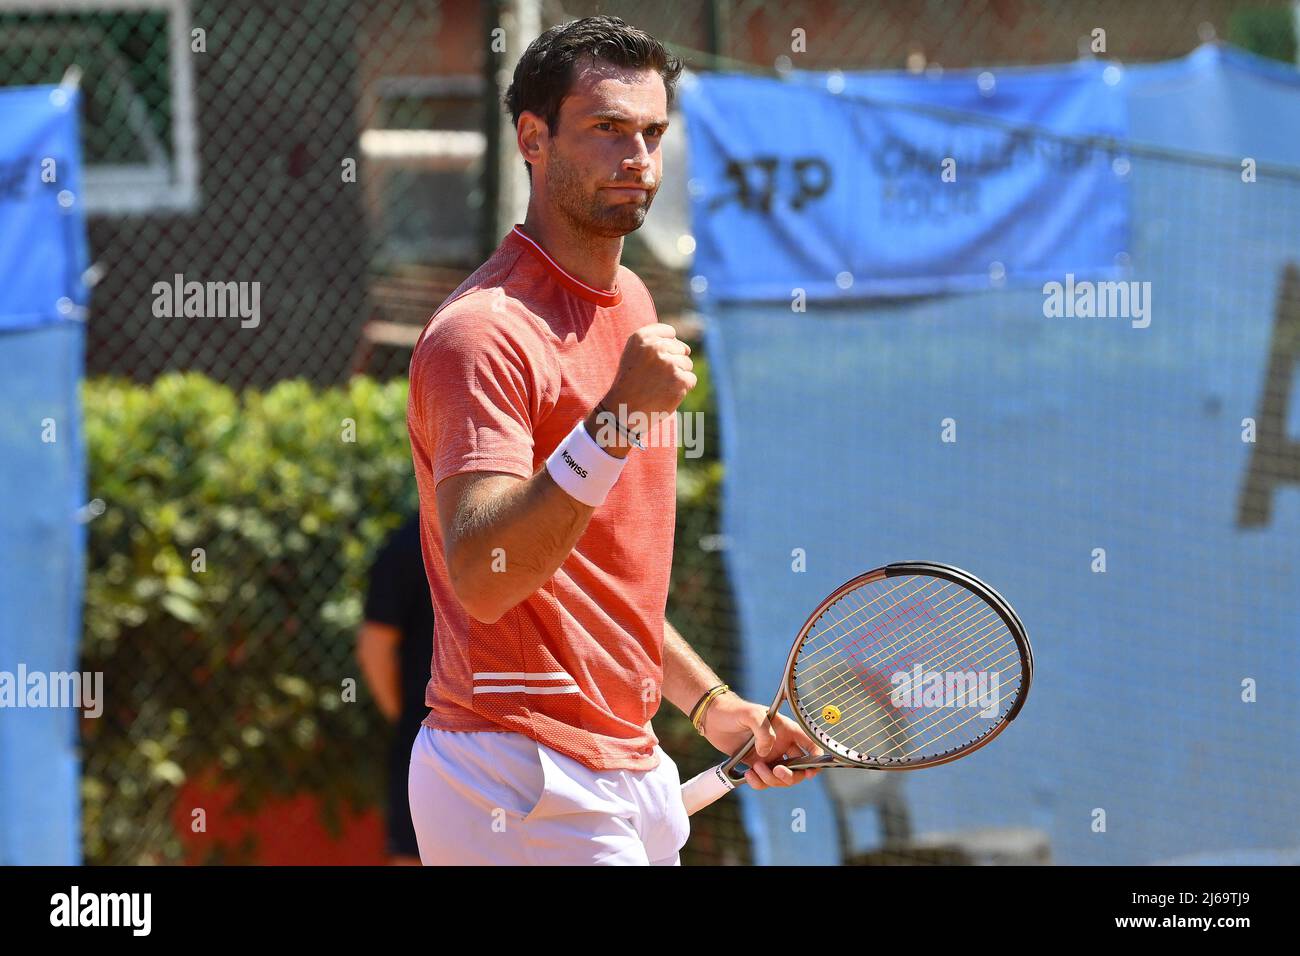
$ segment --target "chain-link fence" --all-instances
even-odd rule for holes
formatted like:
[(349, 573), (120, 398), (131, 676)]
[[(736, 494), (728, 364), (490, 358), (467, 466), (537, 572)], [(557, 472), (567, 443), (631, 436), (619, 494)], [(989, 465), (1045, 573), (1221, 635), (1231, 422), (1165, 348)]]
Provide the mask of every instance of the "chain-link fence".
[[(791, 548), (812, 554), (820, 567), (866, 566), (876, 556), (940, 554), (989, 576), (1015, 604), (1035, 641), (1039, 664), (1025, 718), (957, 773), (825, 774), (841, 861), (870, 864), (1294, 860), (1292, 816), (1269, 798), (1300, 772), (1286, 745), (1298, 721), (1289, 687), (1270, 708), (1253, 707), (1254, 672), (1273, 672), (1294, 646), (1295, 489), (1300, 477), (1294, 381), (1300, 349), (1300, 168), (1182, 152), (1101, 136), (1068, 136), (922, 104), (886, 103), (842, 89), (833, 98), (889, 131), (938, 119), (940, 132), (895, 140), (896, 179), (872, 177), (837, 208), (881, 210), (864, 220), (895, 242), (911, 222), (953, 223), (980, 201), (933, 175), (949, 144), (967, 168), (1037, 154), (1052, 165), (1053, 196), (1025, 201), (1025, 221), (1048, 216), (1096, 170), (1122, 189), (1131, 215), (1113, 266), (1143, 282), (1079, 282), (1088, 297), (1075, 300), (1073, 273), (1042, 287), (1007, 268), (1022, 246), (999, 237), (1007, 265), (982, 245), (988, 270), (975, 293), (817, 303), (804, 314), (782, 302), (728, 302), (716, 305), (718, 381), (726, 380), (736, 427), (728, 493), (748, 587), (737, 605), (762, 627), (808, 589), (784, 562)], [(767, 834), (789, 829), (791, 799), (765, 796)], [(1126, 821), (1111, 838), (1081, 822), (1086, 807)], [(1268, 110), (1233, 115), (1252, 144)], [(745, 646), (760, 653), (778, 643), (765, 629)], [(1092, 203), (1081, 229), (1108, 220)], [(783, 845), (786, 863), (803, 850), (797, 837)], [(1188, 90), (1184, 72), (1162, 89)], [(841, 175), (844, 152), (825, 154)], [(1119, 301), (1091, 288), (1125, 289)]]
[(601, 13), (619, 16), (674, 45), (695, 69), (721, 65), (734, 68), (779, 69), (786, 64), (809, 70), (890, 70), (1058, 63), (1093, 54), (1096, 29), (1106, 32), (1105, 57), (1121, 62), (1155, 61), (1183, 55), (1200, 43), (1220, 39), (1276, 58), (1295, 61), (1291, 5), (1284, 0), (1244, 3), (1227, 0), (1152, 0), (1134, 4), (1119, 0), (1087, 0), (1046, 3), (1035, 0), (800, 0), (778, 3), (762, 0), (686, 3), (646, 3), (626, 0), (544, 0), (548, 22)]
[[(308, 793), (336, 831), (364, 840), (349, 821), (380, 802), (384, 729), (363, 690), (353, 705), (340, 690), (359, 676), (351, 654), (368, 561), (413, 499), (404, 430), (404, 385), (347, 380), (357, 371), (382, 382), (403, 377), (414, 336), (430, 313), (497, 241), (488, 222), (498, 88), (491, 68), (492, 30), (507, 12), (500, 3), (391, 0), (269, 0), (22, 3), (0, 1), (0, 85), (78, 82), (83, 92), (83, 138), (95, 292), (88, 322), (86, 410), (91, 454), (90, 488), (106, 509), (91, 528), (84, 667), (105, 672), (111, 705), (83, 730), (86, 859), (100, 863), (262, 859), (253, 831), (230, 823), (236, 813)], [(1062, 61), (1087, 53), (1096, 28), (1106, 30), (1108, 57), (1144, 61), (1181, 55), (1214, 35), (1293, 59), (1286, 2), (876, 2), (545, 2), (540, 7), (542, 27), (595, 12), (618, 15), (667, 41), (695, 69), (930, 69)], [(703, 460), (683, 460), (670, 619), (724, 677), (734, 676), (735, 628), (717, 532), (721, 469), (713, 442)], [(734, 801), (724, 801), (697, 818), (686, 862), (747, 862), (748, 851)], [(695, 335), (682, 272), (664, 266), (634, 236), (624, 260), (647, 279), (664, 319)], [(686, 775), (705, 767), (709, 750), (675, 711), (656, 725)], [(230, 285), (229, 312), (187, 311), (185, 288), (192, 282)], [(216, 803), (230, 804), (221, 824), (197, 826)], [(707, 386), (693, 400), (710, 411)]]

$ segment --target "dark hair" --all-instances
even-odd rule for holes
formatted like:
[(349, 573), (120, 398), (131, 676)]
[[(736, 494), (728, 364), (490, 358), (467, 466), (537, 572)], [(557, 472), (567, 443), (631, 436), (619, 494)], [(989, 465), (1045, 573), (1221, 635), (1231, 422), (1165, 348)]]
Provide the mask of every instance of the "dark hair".
[[(504, 95), (504, 103), (516, 127), (522, 111), (533, 112), (544, 119), (551, 135), (558, 130), (560, 106), (572, 87), (574, 63), (586, 56), (624, 67), (655, 69), (663, 79), (669, 107), (673, 106), (676, 84), (683, 67), (681, 61), (668, 52), (661, 42), (617, 17), (593, 16), (552, 27), (532, 42), (519, 60), (511, 84)], [(531, 164), (524, 162), (531, 177)]]

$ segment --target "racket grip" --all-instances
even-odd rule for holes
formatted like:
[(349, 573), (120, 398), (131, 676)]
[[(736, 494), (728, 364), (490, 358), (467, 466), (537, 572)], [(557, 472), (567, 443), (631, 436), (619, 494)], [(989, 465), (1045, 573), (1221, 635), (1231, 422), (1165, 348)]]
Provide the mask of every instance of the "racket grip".
[(724, 765), (719, 765), (705, 771), (683, 784), (681, 788), (682, 797), (688, 816), (692, 815), (715, 802), (735, 788), (735, 784), (724, 770)]

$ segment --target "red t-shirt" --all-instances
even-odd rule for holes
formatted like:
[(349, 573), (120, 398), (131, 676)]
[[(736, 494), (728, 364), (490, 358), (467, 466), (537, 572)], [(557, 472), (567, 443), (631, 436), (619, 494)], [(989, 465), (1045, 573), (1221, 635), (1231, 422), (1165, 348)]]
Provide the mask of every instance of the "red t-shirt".
[(659, 707), (665, 615), (675, 524), (676, 420), (668, 418), (647, 451), (632, 449), (621, 476), (568, 557), (549, 581), (491, 626), (465, 612), (450, 586), (434, 490), (444, 478), (468, 472), (495, 471), (530, 479), (577, 422), (587, 416), (611, 385), (630, 333), (658, 320), (648, 289), (634, 273), (621, 266), (614, 290), (596, 290), (565, 271), (516, 225), (489, 259), (448, 298), (430, 320), (411, 358), (408, 421), (420, 501), (422, 547), (436, 617), (425, 726), (446, 731), (518, 731), (595, 769), (652, 769), (657, 763), (651, 719)]

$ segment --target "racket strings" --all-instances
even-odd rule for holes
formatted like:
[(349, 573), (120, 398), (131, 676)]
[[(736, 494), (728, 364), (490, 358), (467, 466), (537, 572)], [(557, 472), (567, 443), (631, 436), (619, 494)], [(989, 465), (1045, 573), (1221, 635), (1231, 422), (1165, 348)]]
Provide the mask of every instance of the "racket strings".
[[(914, 737), (918, 731), (928, 731), (923, 744), (917, 744), (913, 749), (913, 755), (920, 752), (932, 755), (941, 752), (937, 746), (942, 741), (971, 723), (979, 720), (990, 721), (990, 726), (980, 733), (970, 735), (970, 740), (979, 739), (998, 721), (977, 711), (938, 733), (944, 725), (961, 716), (963, 709), (950, 709), (926, 717), (922, 722), (907, 725), (906, 729)], [(882, 738), (878, 735), (853, 747), (856, 751), (870, 753), (870, 746)], [(998, 663), (1018, 657), (1018, 653), (1002, 657)]]
[[(872, 745), (887, 737), (900, 752), (905, 752), (905, 746), (897, 741), (899, 736), (917, 738), (923, 731), (931, 733), (913, 747), (913, 753), (926, 750), (977, 719), (992, 720), (980, 710), (953, 725), (951, 721), (960, 716), (965, 708), (953, 709), (925, 715), (920, 721), (899, 725), (900, 716), (897, 708), (887, 709), (882, 705), (864, 710), (850, 706), (862, 702), (860, 696), (850, 686), (849, 693), (831, 701), (836, 705), (857, 713), (852, 723), (836, 728), (835, 739), (843, 742), (852, 741), (854, 750), (870, 752)], [(1010, 661), (1018, 661), (1019, 651), (1015, 649), (990, 663), (991, 652), (975, 663), (987, 666), (997, 666)], [(854, 739), (855, 733), (865, 727), (868, 731), (873, 723), (886, 721), (890, 723), (868, 739)], [(818, 695), (816, 688), (808, 695), (810, 699)], [(944, 729), (943, 724), (952, 724)]]
[[(834, 693), (837, 685), (845, 686), (851, 694), (858, 695), (860, 686), (864, 683), (863, 674), (871, 674), (891, 651), (895, 653), (900, 665), (912, 647), (901, 638), (879, 649), (878, 656), (863, 657), (859, 650), (864, 650), (858, 638), (846, 647), (843, 640), (850, 635), (846, 633), (837, 636), (836, 642), (825, 645), (819, 658), (816, 651), (805, 659), (813, 665), (803, 665), (805, 683), (821, 683), (823, 693)], [(823, 640), (840, 625), (865, 611), (874, 610), (874, 601), (861, 606), (823, 632), (820, 636)], [(877, 697), (887, 696), (890, 692), (880, 681), (874, 689)], [(859, 622), (862, 627), (880, 617), (878, 613)], [(826, 671), (835, 671), (834, 677)], [(843, 661), (847, 655), (851, 662)], [(891, 721), (897, 729), (897, 721)], [(937, 608), (945, 602), (938, 602)], [(911, 663), (918, 663), (914, 657)], [(878, 701), (883, 709), (883, 701)]]
[[(1003, 622), (982, 599), (965, 588), (946, 582), (935, 591), (930, 578), (899, 597), (894, 597), (914, 579), (907, 579), (864, 601), (865, 585), (839, 599), (822, 617), (847, 602), (852, 610), (820, 631), (806, 643), (812, 647), (800, 666), (799, 684), (812, 686), (798, 696), (809, 704), (841, 706), (852, 714), (850, 723), (834, 727), (836, 741), (875, 731), (875, 735), (850, 748), (860, 752), (877, 742), (888, 738), (891, 750), (907, 753), (907, 738), (926, 732), (931, 735), (913, 747), (913, 754), (934, 745), (977, 719), (992, 720), (979, 711), (952, 725), (964, 707), (925, 715), (920, 721), (906, 723), (899, 709), (869, 698), (872, 689), (864, 686), (863, 672), (871, 674), (892, 657), (896, 673), (905, 662), (920, 666), (923, 674), (962, 660), (967, 668), (997, 666), (1020, 658), (1019, 645), (1007, 634), (999, 638), (994, 632)], [(861, 634), (874, 622), (910, 601), (894, 619), (903, 623), (872, 648), (869, 655), (862, 658)], [(1011, 681), (1018, 694), (1021, 678), (1017, 667)], [(928, 614), (906, 616), (920, 607)], [(1009, 642), (1011, 652), (998, 655)], [(929, 658), (920, 663), (916, 655)], [(872, 630), (879, 634), (882, 624)]]
[[(906, 582), (901, 582), (888, 591), (858, 607), (851, 613), (838, 620), (806, 641), (805, 646), (828, 637), (835, 628), (847, 623), (857, 614), (873, 608), (877, 602), (883, 600), (906, 586)], [(896, 601), (891, 604), (881, 608), (878, 613), (855, 623), (844, 633), (835, 637), (835, 641), (839, 641), (853, 631), (860, 629), (888, 612), (900, 602)], [(863, 589), (859, 588), (844, 595), (824, 611), (819, 621), (825, 620), (832, 609), (847, 601)], [(833, 652), (836, 648), (835, 643), (828, 640), (820, 650), (809, 654), (809, 658), (815, 658), (816, 654), (825, 651)]]
[[(854, 722), (836, 727), (837, 737), (854, 734), (865, 725), (880, 727), (873, 741), (883, 738), (889, 741), (890, 750), (905, 751), (909, 732), (904, 715), (896, 708), (888, 708), (885, 699), (890, 692), (883, 682), (866, 688), (871, 700), (863, 700), (863, 673), (872, 674), (875, 660), (861, 657), (859, 652), (866, 649), (858, 637), (870, 624), (889, 610), (884, 609), (875, 614), (858, 621), (856, 628), (837, 635), (833, 642), (827, 641), (818, 667), (805, 675), (805, 682), (814, 685), (811, 694), (838, 708), (842, 706), (851, 712), (856, 711)], [(825, 640), (839, 627), (855, 617), (877, 609), (872, 601), (859, 606), (818, 636)], [(846, 595), (846, 601), (852, 607), (851, 595)], [(850, 637), (855, 638), (846, 645), (845, 640)], [(894, 641), (895, 648), (902, 641)]]
[[(814, 680), (822, 676), (823, 672), (832, 668), (838, 670), (837, 664), (841, 663), (838, 657), (846, 656), (856, 659), (856, 654), (850, 652), (842, 645), (831, 645), (803, 658), (800, 662), (800, 667), (804, 672), (806, 677)], [(885, 658), (902, 644), (905, 651), (920, 644), (916, 641), (907, 641), (905, 636), (900, 635), (899, 639), (880, 648), (880, 655), (867, 659), (857, 658), (862, 669), (875, 669), (876, 665), (882, 665)], [(950, 642), (949, 649), (953, 651), (962, 651), (961, 642)], [(895, 653), (896, 668), (904, 662), (904, 653)], [(969, 632), (966, 636), (974, 640), (983, 634), (982, 632)], [(967, 592), (968, 603), (979, 600)], [(816, 668), (807, 666), (806, 662), (815, 662), (821, 666)], [(935, 661), (931, 660), (920, 666), (925, 667), (932, 666)], [(993, 621), (995, 625), (1001, 623), (996, 617)], [(929, 645), (933, 647), (933, 633)], [(977, 622), (973, 622), (969, 627), (974, 628)], [(910, 663), (921, 663), (913, 659)], [(823, 655), (818, 659), (817, 653)], [(845, 633), (841, 638), (849, 636)]]
[[(844, 654), (835, 654), (836, 647), (842, 649), (841, 642), (855, 632), (849, 630), (837, 636), (834, 641), (828, 641), (823, 650), (830, 647), (830, 651), (815, 661), (816, 669), (810, 668), (800, 681), (814, 685), (809, 695), (821, 699), (820, 707), (829, 703), (833, 706), (847, 705), (851, 702), (846, 696), (836, 694), (840, 684), (851, 685), (854, 692), (854, 699), (860, 701), (863, 689), (861, 680), (855, 680), (852, 674), (847, 678), (839, 671), (852, 669), (843, 659)], [(896, 741), (907, 737), (901, 714), (887, 710), (879, 700), (871, 713), (882, 723), (887, 724), (883, 732), (893, 740), (894, 746), (899, 746)], [(819, 639), (828, 637), (830, 632), (867, 608), (864, 604), (818, 635)], [(863, 629), (880, 615), (875, 615), (860, 622), (859, 630)], [(809, 660), (814, 660), (816, 655), (810, 655)], [(823, 699), (829, 693), (831, 700)]]
[[(887, 709), (881, 706), (869, 707), (864, 711), (850, 706), (854, 701), (841, 699), (840, 704), (858, 712), (855, 721), (843, 730), (837, 727), (833, 738), (854, 750), (871, 755), (878, 749), (877, 744), (889, 743), (880, 756), (892, 756), (895, 750), (900, 758), (910, 758), (922, 753), (931, 754), (939, 752), (938, 744), (974, 722), (991, 719), (981, 711), (963, 716), (964, 708), (947, 710), (926, 715), (918, 722), (904, 723), (896, 709)], [(999, 664), (1016, 659), (1017, 654), (1009, 654), (994, 662)], [(871, 736), (863, 738), (855, 735), (866, 732), (881, 724)], [(969, 735), (973, 741), (984, 735), (985, 731)]]
[[(1011, 652), (991, 661), (990, 660), (1006, 642), (979, 642), (978, 637), (988, 632), (990, 625), (986, 624), (976, 632), (963, 634), (961, 639), (949, 647), (950, 652), (944, 661), (932, 659), (921, 665), (923, 669), (935, 669), (940, 665), (949, 667), (964, 653), (966, 667), (995, 667), (1012, 660), (1019, 661), (1019, 649), (1016, 645)], [(911, 724), (908, 728), (913, 734), (927, 730), (935, 731), (961, 713), (959, 709), (948, 713), (929, 714), (919, 722)], [(981, 717), (989, 718), (980, 711), (963, 721), (948, 727), (926, 742), (932, 744), (954, 733), (963, 726)], [(854, 699), (861, 699), (852, 683), (858, 675), (851, 673), (841, 677), (841, 689), (850, 695), (839, 702), (847, 703)], [(869, 711), (842, 729), (852, 731), (860, 729), (864, 723), (882, 715)], [(976, 659), (970, 659), (973, 653), (971, 648), (978, 643), (984, 654)], [(885, 728), (882, 732), (891, 737), (896, 736), (897, 722), (893, 721), (894, 726)], [(968, 626), (979, 627), (979, 615)], [(865, 743), (873, 743), (881, 738), (879, 732), (875, 737)], [(1013, 684), (1018, 684), (1019, 673), (1013, 676)], [(843, 736), (841, 728), (837, 727), (837, 737)], [(1000, 620), (993, 620), (992, 625), (1000, 624)], [(928, 646), (935, 646), (932, 639)]]
[[(939, 665), (950, 668), (962, 655), (973, 656), (977, 651), (995, 647), (995, 643), (983, 638), (995, 636), (992, 632), (1003, 626), (1001, 620), (991, 615), (967, 614), (963, 626), (954, 631), (951, 627), (945, 629), (948, 640), (946, 644), (940, 643), (941, 639), (933, 629), (925, 636), (926, 640), (903, 643), (904, 651), (910, 651), (912, 647), (921, 646), (945, 656), (942, 661), (932, 656), (922, 663), (909, 653), (895, 652), (901, 641), (895, 641), (878, 656), (865, 663), (881, 668), (886, 667), (885, 659), (892, 651), (894, 658), (892, 664), (895, 674), (908, 663), (925, 671), (939, 669)], [(979, 610), (988, 610), (973, 596), (966, 604), (976, 603)]]
[[(861, 646), (857, 640), (846, 646), (843, 642), (853, 631), (838, 635), (834, 642), (828, 642), (820, 648), (802, 656), (801, 665), (815, 677), (818, 672), (808, 665), (818, 662), (819, 653), (822, 661), (833, 665), (837, 656), (848, 656), (856, 659), (865, 669), (882, 664), (892, 651), (896, 665), (903, 662), (904, 654), (896, 651), (901, 645), (905, 651), (921, 644), (901, 630), (895, 632), (897, 639), (892, 642), (879, 644), (877, 656), (863, 658), (855, 650)], [(970, 618), (966, 633), (971, 636), (978, 636), (988, 630), (987, 626), (979, 631), (970, 630), (978, 626), (979, 615), (965, 615), (965, 610), (973, 605), (978, 609), (986, 612), (984, 616), (995, 626), (1001, 623), (977, 597), (963, 589), (962, 594), (956, 597), (954, 608), (963, 611), (963, 616)], [(812, 639), (807, 644), (824, 638), (840, 625), (846, 623), (864, 610), (871, 610), (880, 597), (860, 606)], [(928, 646), (934, 647), (935, 632), (932, 630), (922, 636), (929, 639)], [(862, 625), (878, 618), (880, 613), (855, 625), (856, 631), (862, 631)], [(948, 599), (932, 603), (932, 610), (941, 610)], [(960, 649), (960, 642), (949, 641), (949, 650)], [(857, 592), (851, 592), (844, 600), (857, 596)], [(947, 615), (954, 618), (958, 616), (950, 610)], [(930, 622), (921, 621), (921, 628)], [(946, 632), (953, 633), (950, 626)]]
[[(810, 651), (805, 659), (809, 665), (816, 663), (818, 655), (822, 655), (823, 661), (833, 664), (837, 655), (843, 654), (846, 649), (840, 642), (856, 633), (860, 633), (866, 625), (877, 619), (893, 608), (884, 608), (878, 614), (860, 621), (844, 633), (837, 635), (833, 641), (827, 641), (815, 651)], [(875, 602), (889, 595), (882, 595), (842, 618), (807, 642), (806, 646), (827, 637), (837, 626), (848, 623), (851, 618), (861, 611), (871, 609)], [(892, 647), (896, 646), (904, 639), (900, 634), (900, 639), (893, 644), (881, 647), (882, 659)], [(963, 588), (961, 594), (953, 596), (960, 600), (962, 596), (971, 600), (979, 600)], [(865, 665), (878, 664), (881, 659), (861, 661)], [(935, 604), (935, 610), (940, 610), (948, 598)], [(840, 601), (847, 601), (857, 593), (851, 592)]]

